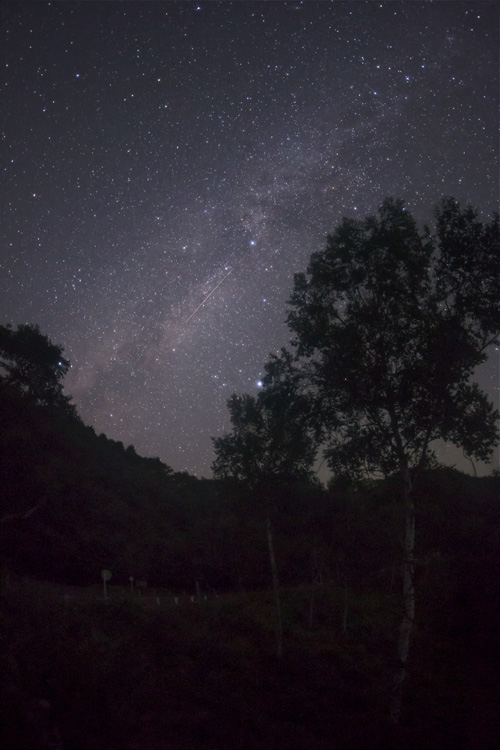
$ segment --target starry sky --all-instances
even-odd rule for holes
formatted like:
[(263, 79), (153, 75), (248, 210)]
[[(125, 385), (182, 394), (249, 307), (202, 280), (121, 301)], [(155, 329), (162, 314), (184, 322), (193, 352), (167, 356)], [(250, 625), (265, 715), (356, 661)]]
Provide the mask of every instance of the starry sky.
[[(210, 477), (212, 439), (230, 428), (226, 402), (231, 393), (256, 393), (267, 356), (291, 338), (284, 321), (295, 272), (305, 270), (311, 252), (324, 248), (325, 238), (344, 216), (366, 216), (388, 195), (404, 198), (418, 222), (432, 221), (433, 208), (444, 194), (475, 205), (487, 216), (498, 207), (499, 16), (497, 2), (354, 2), (188, 2), (4, 2), (0, 34), (3, 70), (0, 292), (0, 323), (36, 323), (54, 342), (62, 344), (73, 366), (64, 383), (85, 423), (145, 455), (158, 456), (175, 470)], [(498, 353), (478, 373), (480, 383), (498, 401)], [(461, 458), (444, 446), (441, 453), (459, 467)]]

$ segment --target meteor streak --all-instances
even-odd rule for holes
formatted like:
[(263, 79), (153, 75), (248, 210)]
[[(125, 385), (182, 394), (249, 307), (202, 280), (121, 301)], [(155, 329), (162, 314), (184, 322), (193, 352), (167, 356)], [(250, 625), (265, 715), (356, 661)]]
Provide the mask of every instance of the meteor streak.
[(213, 294), (221, 285), (224, 281), (231, 273), (232, 269), (231, 268), (228, 272), (221, 280), (209, 293), (203, 300), (200, 304), (188, 318), (186, 321), (187, 324)]

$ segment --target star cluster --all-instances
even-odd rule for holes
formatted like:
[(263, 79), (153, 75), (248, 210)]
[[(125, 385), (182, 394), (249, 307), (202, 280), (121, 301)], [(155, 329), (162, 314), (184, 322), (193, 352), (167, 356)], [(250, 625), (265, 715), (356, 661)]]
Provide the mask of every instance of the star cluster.
[[(290, 339), (284, 320), (294, 272), (304, 270), (311, 252), (318, 249), (343, 215), (362, 216), (374, 210), (386, 194), (404, 198), (418, 221), (432, 221), (432, 207), (445, 194), (478, 206), (487, 214), (498, 207), (499, 22), (494, 2), (241, 2), (7, 2), (2, 30), (3, 88), (3, 246), (0, 271), (0, 321), (38, 323), (54, 342), (62, 343), (73, 366), (65, 382), (84, 421), (145, 455), (157, 455), (175, 469), (208, 476), (213, 455), (210, 438), (229, 428), (226, 401), (232, 392), (256, 392), (268, 352), (277, 350)], [(482, 385), (498, 398), (498, 373), (493, 360), (480, 373)]]

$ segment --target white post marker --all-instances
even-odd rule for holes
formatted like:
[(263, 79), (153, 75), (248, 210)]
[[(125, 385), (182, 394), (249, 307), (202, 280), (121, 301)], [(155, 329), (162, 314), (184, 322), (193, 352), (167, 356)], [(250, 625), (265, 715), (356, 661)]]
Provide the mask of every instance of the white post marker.
[(107, 589), (106, 584), (112, 577), (112, 572), (108, 570), (104, 569), (101, 571), (101, 575), (103, 582), (103, 587), (104, 599), (108, 598), (107, 597)]

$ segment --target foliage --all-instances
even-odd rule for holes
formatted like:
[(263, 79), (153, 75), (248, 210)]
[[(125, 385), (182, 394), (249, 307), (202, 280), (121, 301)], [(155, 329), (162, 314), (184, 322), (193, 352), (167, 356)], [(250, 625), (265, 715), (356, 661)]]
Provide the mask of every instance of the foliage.
[(264, 478), (280, 476), (310, 477), (316, 451), (314, 432), (308, 421), (309, 398), (301, 392), (299, 378), (293, 370), (290, 354), (283, 349), (280, 356), (273, 355), (265, 367), (264, 386), (256, 397), (246, 394), (239, 396), (234, 393), (228, 401), (232, 428), (231, 432), (213, 440), (216, 458), (212, 466), (215, 478), (230, 477), (248, 481), (252, 484)]
[(17, 389), (21, 392), (27, 394), (39, 405), (55, 407), (64, 411), (71, 416), (76, 417), (76, 411), (70, 397), (63, 394), (61, 381), (68, 371), (70, 364), (63, 356), (63, 348), (52, 343), (49, 338), (41, 333), (38, 326), (20, 324), (15, 331), (10, 325), (0, 325), (0, 385)]
[(500, 258), (498, 216), (484, 226), (470, 207), (463, 211), (453, 199), (445, 199), (436, 211), (437, 232), (433, 237), (428, 230), (421, 236), (411, 215), (402, 202), (386, 198), (377, 215), (361, 220), (345, 219), (328, 239), (325, 250), (312, 254), (306, 274), (296, 274), (288, 322), (295, 335), (293, 343), (304, 378), (315, 393), (320, 409), (329, 465), (337, 474), (382, 471), (386, 476), (404, 466), (424, 467), (431, 458), (430, 443), (438, 437), (464, 447), (469, 454), (486, 461), (498, 436), (495, 423), (498, 416), (484, 393), (470, 379), (476, 367), (485, 361), (489, 345), (499, 342), (500, 320), (498, 285)]

